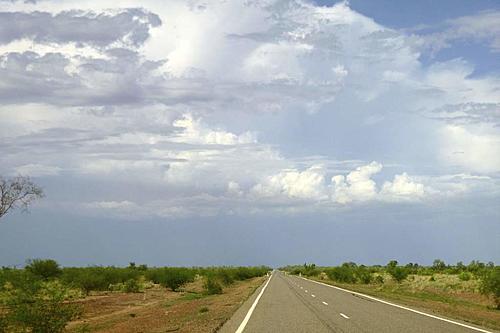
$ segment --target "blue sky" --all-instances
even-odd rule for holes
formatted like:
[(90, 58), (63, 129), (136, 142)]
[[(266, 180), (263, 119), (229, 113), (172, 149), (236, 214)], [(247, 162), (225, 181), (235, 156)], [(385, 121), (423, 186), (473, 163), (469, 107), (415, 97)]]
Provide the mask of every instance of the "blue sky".
[(65, 265), (111, 264), (124, 265), (131, 261), (156, 265), (276, 265), (310, 262), (326, 265), (352, 261), (380, 265), (390, 261), (430, 263), (437, 257), (449, 262), (473, 260), (499, 261), (500, 211), (500, 81), (498, 56), (500, 52), (500, 4), (494, 1), (382, 1), (314, 2), (294, 0), (273, 0), (247, 3), (208, 1), (91, 1), (36, 1), (0, 1), (0, 174), (4, 176), (27, 175), (43, 187), (47, 196), (35, 204), (29, 214), (14, 212), (0, 220), (0, 265), (21, 265), (29, 258), (53, 258)]

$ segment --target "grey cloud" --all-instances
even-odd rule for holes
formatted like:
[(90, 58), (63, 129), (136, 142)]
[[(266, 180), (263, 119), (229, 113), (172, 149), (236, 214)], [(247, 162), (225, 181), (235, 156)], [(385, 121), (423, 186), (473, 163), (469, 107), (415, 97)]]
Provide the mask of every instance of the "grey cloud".
[(446, 105), (440, 108), (434, 110), (428, 115), (430, 118), (442, 120), (455, 124), (467, 124), (486, 123), (490, 123), (497, 127), (500, 126), (500, 103), (461, 103), (463, 104)]
[(145, 42), (149, 36), (150, 27), (155, 27), (161, 25), (161, 20), (158, 16), (143, 9), (133, 8), (114, 14), (75, 11), (65, 11), (55, 15), (45, 12), (24, 13), (20, 12), (0, 12), (0, 43), (5, 44), (19, 39), (28, 38), (40, 43), (63, 43), (74, 42), (80, 44), (88, 44), (100, 47), (105, 47), (115, 42), (119, 42), (136, 47)]
[[(80, 57), (76, 59), (68, 57), (60, 53), (49, 53), (42, 55), (33, 52), (15, 53), (8, 53), (0, 56), (0, 101), (5, 104), (34, 103), (46, 103), (56, 105), (76, 106), (81, 105), (118, 105), (139, 103), (147, 98), (148, 86), (153, 91), (155, 86), (162, 84), (163, 80), (160, 76), (155, 76), (152, 72), (161, 65), (162, 61), (144, 61), (137, 53), (124, 49), (112, 49), (107, 52), (109, 59), (101, 59)], [(77, 61), (76, 72), (69, 72), (66, 67), (73, 65), (72, 60)]]

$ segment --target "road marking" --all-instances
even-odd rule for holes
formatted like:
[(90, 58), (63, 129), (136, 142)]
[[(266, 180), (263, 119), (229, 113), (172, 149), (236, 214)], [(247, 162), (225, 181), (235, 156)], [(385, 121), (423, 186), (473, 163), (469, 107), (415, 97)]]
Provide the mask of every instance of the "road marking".
[(345, 292), (364, 297), (381, 303), (402, 309), (416, 313), (425, 316), (453, 324), (467, 328), (477, 331), (485, 333), (494, 333), (490, 331), (472, 326), (451, 320), (443, 318), (423, 312), (416, 310), (403, 306), (389, 302), (370, 296), (360, 293), (345, 289), (335, 286), (316, 281), (304, 278), (305, 277), (299, 277), (305, 280), (329, 287)]
[(306, 294), (308, 291), (309, 290), (305, 290)]
[(302, 285), (300, 288), (301, 289), (303, 289)]
[(310, 295), (314, 298), (317, 297), (313, 294)]
[(341, 316), (346, 319), (348, 319), (350, 318), (346, 315), (342, 313), (340, 313), (340, 317)]
[(252, 305), (245, 317), (239, 326), (235, 333), (242, 333), (248, 322), (256, 306), (264, 292), (267, 287), (273, 276), (273, 274), (271, 274), (271, 275), (262, 289)]
[(328, 305), (328, 303), (323, 301), (322, 303), (325, 305)]

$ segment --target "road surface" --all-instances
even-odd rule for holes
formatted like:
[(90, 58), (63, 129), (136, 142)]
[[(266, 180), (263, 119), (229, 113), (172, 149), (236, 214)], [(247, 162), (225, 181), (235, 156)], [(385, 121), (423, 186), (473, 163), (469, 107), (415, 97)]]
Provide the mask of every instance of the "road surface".
[[(219, 331), (223, 333), (308, 332), (375, 332), (382, 333), (391, 332), (404, 333), (423, 332), (456, 332), (460, 333), (489, 332), (493, 331), (480, 328), (475, 329), (469, 324), (457, 321), (451, 322), (426, 316), (403, 308), (383, 303), (373, 299), (327, 286), (295, 276), (288, 275), (275, 270), (271, 276)], [(466, 325), (471, 327), (460, 326), (459, 324)]]

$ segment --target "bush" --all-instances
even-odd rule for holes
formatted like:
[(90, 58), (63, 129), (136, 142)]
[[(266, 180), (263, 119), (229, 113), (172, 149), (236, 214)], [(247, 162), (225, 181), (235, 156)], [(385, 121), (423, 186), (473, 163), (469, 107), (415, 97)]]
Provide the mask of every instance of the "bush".
[(49, 283), (34, 283), (22, 289), (9, 289), (6, 297), (5, 304), (7, 308), (7, 315), (6, 322), (12, 327), (14, 331), (28, 331), (34, 333), (58, 333), (63, 331), (67, 323), (78, 316), (82, 312), (78, 305), (64, 303), (66, 298), (67, 290), (60, 282), (51, 282)]
[(384, 283), (384, 279), (383, 276), (379, 275), (377, 275), (374, 280), (375, 282), (375, 283), (379, 284), (383, 284)]
[(483, 277), (481, 283), (481, 292), (487, 295), (492, 295), (497, 308), (500, 309), (500, 266), (497, 266), (487, 272)]
[(186, 284), (186, 283), (194, 281), (196, 270), (187, 268), (166, 267), (164, 268), (148, 269), (146, 273), (146, 277), (155, 283), (157, 283), (169, 288), (173, 291), (177, 291), (180, 287)]
[(32, 260), (29, 260), (25, 268), (27, 271), (40, 278), (45, 279), (55, 278), (61, 275), (62, 271), (57, 262), (53, 260), (49, 259), (44, 260), (40, 259), (36, 259)]
[(205, 293), (209, 295), (218, 294), (222, 294), (223, 289), (222, 288), (221, 284), (212, 276), (208, 276), (205, 280), (205, 281), (203, 286), (205, 290)]
[(334, 267), (329, 269), (325, 272), (330, 279), (334, 281), (345, 283), (355, 283), (356, 281), (356, 277), (354, 276), (354, 272), (353, 268), (345, 264), (339, 267)]
[(363, 266), (361, 266), (357, 268), (355, 272), (356, 279), (360, 282), (364, 284), (368, 284), (371, 283), (372, 279), (372, 275), (369, 270), (365, 267)]
[(124, 291), (127, 293), (136, 293), (140, 292), (140, 288), (138, 283), (137, 280), (133, 279), (128, 279), (124, 284)]
[(458, 276), (458, 278), (462, 281), (469, 281), (471, 278), (471, 274), (467, 272), (461, 272)]
[(392, 277), (393, 279), (399, 283), (400, 283), (407, 278), (408, 274), (408, 272), (405, 268), (398, 266), (397, 266), (388, 270), (388, 272)]

